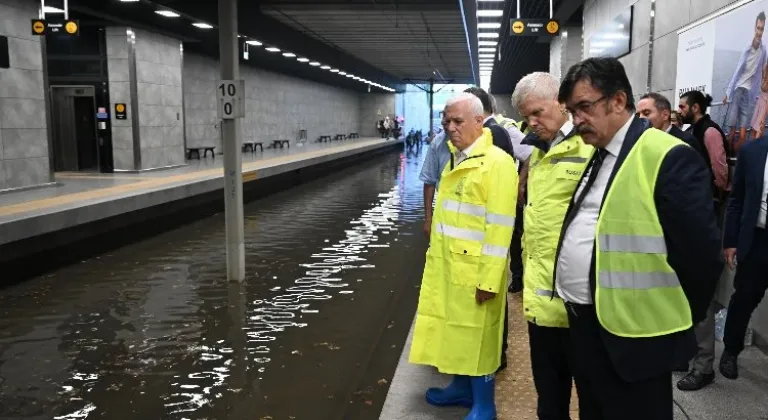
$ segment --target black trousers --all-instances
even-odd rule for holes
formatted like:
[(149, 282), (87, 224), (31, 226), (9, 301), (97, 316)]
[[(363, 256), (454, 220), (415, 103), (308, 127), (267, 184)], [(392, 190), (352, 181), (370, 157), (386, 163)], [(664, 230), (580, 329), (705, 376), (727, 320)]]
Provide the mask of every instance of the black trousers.
[(735, 290), (730, 299), (724, 333), (725, 350), (730, 354), (736, 356), (744, 349), (744, 339), (747, 327), (752, 314), (763, 298), (768, 285), (768, 230), (757, 228), (755, 232), (751, 248), (743, 261), (739, 261), (734, 280), (734, 286)]
[(538, 396), (537, 407), (538, 420), (569, 420), (570, 403), (572, 384), (571, 364), (569, 360), (570, 344), (570, 331), (566, 328), (541, 327), (529, 322), (528, 329), (532, 369), (534, 382)]
[(614, 369), (607, 350), (601, 337), (601, 328), (593, 305), (567, 305), (571, 337), (571, 360), (574, 360), (573, 371), (579, 396), (579, 410), (580, 420), (673, 420), (673, 397), (671, 372), (650, 379), (634, 382), (624, 381)]
[(511, 260), (510, 267), (512, 274), (512, 284), (522, 284), (523, 274), (522, 248), (523, 222), (524, 206), (519, 204), (517, 206), (515, 224), (510, 249)]

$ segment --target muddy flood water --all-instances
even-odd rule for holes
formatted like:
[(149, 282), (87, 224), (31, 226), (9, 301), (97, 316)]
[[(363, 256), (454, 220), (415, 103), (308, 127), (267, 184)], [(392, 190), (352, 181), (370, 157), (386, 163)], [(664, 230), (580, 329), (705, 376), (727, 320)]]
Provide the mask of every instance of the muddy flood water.
[(225, 281), (224, 221), (221, 213), (0, 291), (0, 419), (143, 419), (302, 419), (377, 419), (414, 313), (426, 245), (421, 229), (422, 185), (418, 179), (422, 158), (397, 152), (370, 159), (343, 171), (245, 205), (245, 219), (247, 280), (242, 286)]

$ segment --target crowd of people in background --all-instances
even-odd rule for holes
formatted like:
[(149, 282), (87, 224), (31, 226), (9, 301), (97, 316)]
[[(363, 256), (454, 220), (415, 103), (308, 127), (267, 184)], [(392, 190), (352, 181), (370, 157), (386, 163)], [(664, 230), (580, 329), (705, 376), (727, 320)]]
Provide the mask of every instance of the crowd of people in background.
[[(672, 371), (687, 373), (675, 385), (686, 392), (701, 389), (714, 381), (716, 289), (725, 265), (737, 270), (727, 316), (719, 369), (723, 377), (736, 380), (748, 322), (768, 287), (768, 164), (768, 142), (757, 129), (752, 142), (738, 142), (738, 162), (731, 178), (727, 157), (742, 111), (733, 111), (728, 134), (707, 114), (713, 97), (697, 90), (682, 94), (677, 110), (660, 93), (647, 93), (636, 102), (623, 65), (615, 58), (590, 58), (574, 65), (561, 80), (546, 72), (531, 73), (518, 82), (510, 101), (523, 119), (520, 123), (496, 114), (492, 95), (473, 87), (448, 101), (443, 113), (443, 131), (433, 136), (423, 165), (425, 233), (430, 239), (409, 361), (429, 365), (453, 377), (448, 387), (427, 389), (426, 400), (436, 406), (458, 405), (468, 407), (470, 420), (494, 420), (494, 375), (506, 367), (507, 321), (506, 294), (523, 292), (523, 314), (528, 323), (532, 373), (538, 397), (539, 419), (569, 419), (572, 382), (577, 385), (580, 420), (632, 419), (673, 420)], [(735, 102), (746, 78), (736, 74)], [(767, 67), (757, 87), (768, 93)]]
[(388, 115), (378, 121), (377, 122), (377, 129), (380, 134), (381, 138), (389, 139), (391, 137), (398, 139), (402, 134), (402, 128), (403, 118), (396, 116), (392, 118)]

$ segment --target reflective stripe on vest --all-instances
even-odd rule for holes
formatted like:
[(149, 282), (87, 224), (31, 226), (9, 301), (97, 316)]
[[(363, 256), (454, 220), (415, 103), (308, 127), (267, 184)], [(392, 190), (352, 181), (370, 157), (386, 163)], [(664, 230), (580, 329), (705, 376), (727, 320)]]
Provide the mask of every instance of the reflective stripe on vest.
[(559, 297), (556, 291), (554, 291), (536, 288), (534, 292), (536, 295), (551, 298), (556, 297), (560, 298)]
[(493, 224), (515, 228), (515, 217), (506, 215), (491, 213), (486, 213), (485, 207), (478, 205), (452, 200), (445, 200), (442, 207), (446, 210), (472, 216), (485, 217), (487, 224)]
[(688, 147), (684, 143), (665, 133), (655, 129), (647, 129), (637, 141), (618, 170), (610, 187), (606, 194), (596, 227), (596, 253), (595, 270), (597, 274), (595, 301), (597, 316), (604, 329), (617, 336), (636, 338), (662, 336), (686, 330), (692, 326), (690, 307), (677, 275), (667, 260), (667, 249), (663, 231), (656, 209), (654, 196), (659, 169), (669, 150), (677, 146)]
[[(437, 223), (436, 227), (438, 232), (448, 237), (456, 239), (481, 242), (484, 240), (485, 236), (484, 232), (480, 231), (456, 227), (441, 223)], [(509, 247), (506, 247), (489, 244), (483, 244), (481, 252), (484, 255), (503, 258), (507, 257), (509, 251)]]
[(483, 241), (485, 235), (484, 232), (447, 225), (442, 223), (437, 223), (437, 231), (443, 235), (457, 239), (467, 240), (474, 241)]
[(570, 163), (585, 163), (589, 160), (588, 159), (584, 157), (569, 157), (565, 156), (567, 157), (554, 158), (550, 159), (550, 164), (555, 164), (563, 162)]

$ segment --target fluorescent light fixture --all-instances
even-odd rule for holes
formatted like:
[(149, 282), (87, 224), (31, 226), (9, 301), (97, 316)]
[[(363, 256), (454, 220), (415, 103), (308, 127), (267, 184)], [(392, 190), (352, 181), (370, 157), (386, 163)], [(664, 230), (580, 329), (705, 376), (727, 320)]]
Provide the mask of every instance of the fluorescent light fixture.
[(338, 74), (343, 76), (347, 75), (347, 73), (342, 71), (341, 70)]
[(267, 47), (266, 50), (270, 52), (280, 52), (281, 50), (279, 48), (273, 47)]
[(477, 16), (480, 17), (501, 17), (503, 14), (503, 10), (478, 10), (477, 12)]
[(261, 46), (262, 44), (261, 42), (254, 40), (250, 40), (246, 41), (246, 44), (253, 46)]
[(346, 77), (351, 78), (356, 77), (352, 74), (346, 74)]
[(339, 73), (339, 70), (334, 68), (329, 70), (331, 71), (329, 72), (335, 73)]
[(284, 52), (282, 55), (286, 57), (292, 58), (297, 56), (293, 53), (289, 52)]
[(316, 67), (321, 65), (321, 63), (316, 61), (313, 61), (309, 63), (309, 65), (314, 66)]
[(173, 18), (181, 16), (180, 15), (176, 13), (169, 10), (159, 10), (155, 11), (155, 13), (165, 17)]
[(478, 54), (478, 58), (482, 59), (483, 58), (488, 58), (492, 59), (496, 57), (495, 56), (494, 54), (480, 53), (482, 54)]
[(497, 38), (499, 37), (498, 33), (482, 32), (478, 32), (478, 38)]
[(311, 61), (310, 60), (306, 58), (302, 57), (301, 58), (297, 58), (297, 62), (298, 61), (303, 63)]
[(478, 48), (478, 51), (482, 53), (494, 53), (496, 49), (495, 48), (485, 47), (480, 47), (482, 48)]
[(198, 28), (203, 29), (212, 29), (213, 27), (212, 25), (205, 23), (200, 22), (198, 23), (193, 23), (192, 25)]
[(47, 14), (51, 14), (64, 13), (66, 12), (62, 9), (50, 6), (45, 6), (43, 9), (44, 13)]
[(140, 0), (119, 0), (122, 2), (137, 2)]
[(322, 67), (321, 65), (321, 69), (325, 70), (329, 70), (330, 68), (331, 67), (327, 65), (323, 65)]
[(481, 22), (477, 24), (477, 28), (480, 29), (500, 29), (501, 25), (500, 23), (494, 22)]
[(477, 42), (479, 46), (491, 46), (495, 47), (497, 45), (497, 41), (487, 40), (481, 40)]

